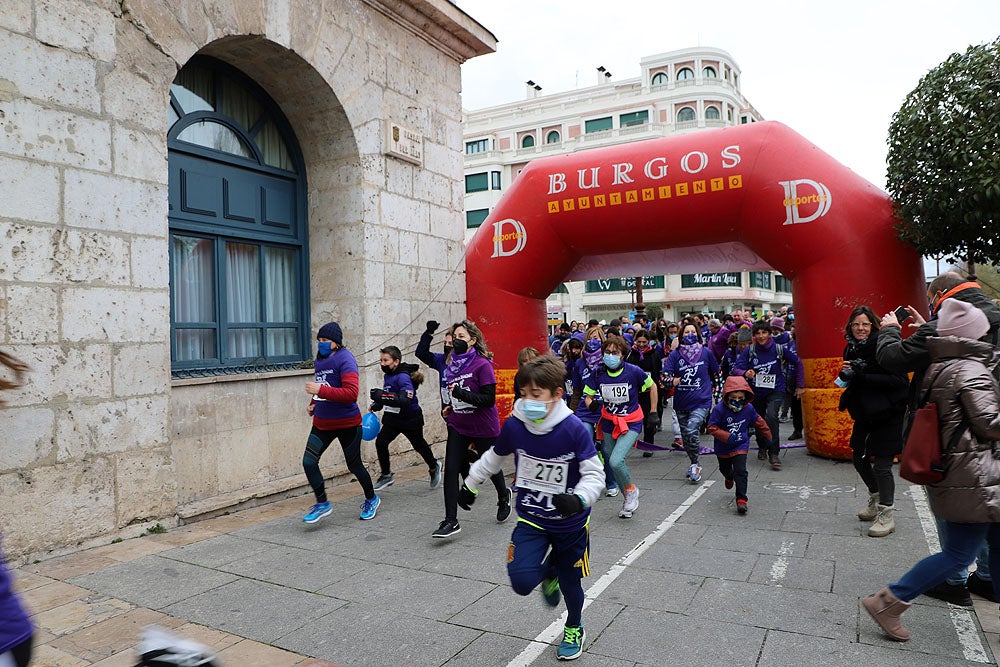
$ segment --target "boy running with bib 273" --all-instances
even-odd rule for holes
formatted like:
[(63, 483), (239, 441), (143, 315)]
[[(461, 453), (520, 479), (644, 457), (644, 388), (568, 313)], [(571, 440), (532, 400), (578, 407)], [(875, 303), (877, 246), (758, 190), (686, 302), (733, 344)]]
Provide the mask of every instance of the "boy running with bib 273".
[(558, 660), (573, 660), (582, 654), (586, 636), (582, 624), (582, 611), (585, 597), (580, 578), (589, 574), (589, 510), (605, 488), (604, 471), (589, 430), (563, 402), (565, 367), (551, 354), (529, 360), (520, 370), (524, 397), (515, 402), (511, 416), (504, 424), (494, 446), (473, 464), (459, 495), (459, 505), (467, 509), (474, 502), (480, 486), (501, 469), (503, 459), (513, 453), (517, 470), (517, 521), (508, 549), (508, 572), (514, 593), (526, 595), (539, 586), (547, 604), (555, 607), (564, 596), (568, 611), (563, 640), (556, 651)]

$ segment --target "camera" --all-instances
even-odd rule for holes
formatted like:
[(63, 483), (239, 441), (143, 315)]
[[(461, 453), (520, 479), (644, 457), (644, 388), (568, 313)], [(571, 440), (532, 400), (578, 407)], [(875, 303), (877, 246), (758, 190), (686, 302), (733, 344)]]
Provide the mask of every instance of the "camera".
[(854, 359), (849, 362), (850, 366), (841, 370), (838, 375), (838, 379), (845, 385), (855, 378), (858, 373), (863, 373), (867, 364), (864, 359)]

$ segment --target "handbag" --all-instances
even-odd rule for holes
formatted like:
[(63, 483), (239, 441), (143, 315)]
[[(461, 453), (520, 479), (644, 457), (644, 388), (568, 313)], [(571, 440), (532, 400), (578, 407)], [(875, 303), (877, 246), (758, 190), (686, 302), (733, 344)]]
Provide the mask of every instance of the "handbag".
[(952, 450), (968, 426), (964, 419), (952, 434), (946, 450), (942, 448), (939, 413), (937, 404), (926, 399), (940, 374), (948, 364), (941, 367), (921, 395), (918, 408), (914, 415), (900, 459), (900, 477), (914, 483), (923, 485), (940, 483), (945, 477), (943, 458), (944, 452)]

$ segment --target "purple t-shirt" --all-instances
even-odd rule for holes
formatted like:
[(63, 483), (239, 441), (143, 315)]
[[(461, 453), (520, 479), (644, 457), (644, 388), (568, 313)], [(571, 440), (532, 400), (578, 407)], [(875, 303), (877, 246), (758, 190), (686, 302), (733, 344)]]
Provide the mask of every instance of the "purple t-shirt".
[[(523, 455), (538, 460), (538, 465), (543, 466), (547, 463), (566, 464), (565, 493), (573, 493), (573, 489), (580, 480), (579, 462), (597, 456), (594, 440), (589, 431), (576, 416), (570, 415), (558, 424), (548, 434), (536, 435), (529, 432), (522, 421), (513, 416), (506, 420), (493, 449), (498, 456), (515, 455), (515, 465), (519, 463)], [(552, 504), (552, 493), (532, 490), (519, 485), (516, 502), (516, 509), (519, 516), (547, 531), (560, 533), (577, 531), (586, 524), (590, 514), (590, 507), (571, 517), (563, 518)]]
[(11, 576), (4, 565), (0, 564), (0, 655), (25, 641), (32, 635), (32, 626), (27, 615), (13, 592)]
[[(585, 359), (581, 358), (576, 361), (573, 368), (572, 378), (573, 386), (583, 389), (587, 385), (592, 373)], [(586, 405), (586, 402), (582, 396), (575, 412), (576, 416), (582, 421), (587, 424), (596, 424), (599, 419), (599, 413), (591, 411)]]
[[(584, 394), (601, 396), (604, 402), (604, 406), (608, 413), (617, 416), (626, 416), (639, 409), (638, 398), (643, 389), (652, 386), (652, 381), (647, 373), (637, 366), (624, 362), (622, 368), (612, 372), (602, 364), (586, 383)], [(610, 434), (615, 426), (608, 420), (601, 418), (601, 429)], [(642, 420), (629, 423), (629, 429), (641, 433), (643, 424)]]
[[(478, 438), (483, 437), (494, 438), (501, 432), (496, 404), (479, 408), (450, 395), (452, 409), (447, 418), (448, 425), (464, 436)], [(459, 387), (474, 393), (480, 393), (483, 386), (496, 385), (497, 382), (492, 362), (476, 352), (457, 372), (450, 365), (445, 368), (446, 384), (456, 383)]]
[[(357, 363), (352, 353), (342, 346), (324, 358), (317, 358), (314, 365), (315, 375), (315, 382), (337, 388), (343, 387), (342, 378), (346, 375), (353, 373), (353, 379), (356, 383), (359, 373)], [(360, 411), (356, 401), (351, 402), (329, 401), (321, 398), (315, 395), (314, 416), (321, 419), (348, 419), (354, 417), (360, 417)]]
[(732, 438), (733, 442), (721, 441), (717, 438), (714, 439), (715, 454), (724, 456), (736, 452), (747, 452), (749, 448), (749, 428), (756, 423), (759, 415), (752, 403), (746, 403), (738, 413), (731, 411), (723, 402), (716, 405), (711, 412), (707, 423), (721, 428), (736, 436)]
[(673, 406), (674, 410), (688, 411), (700, 408), (712, 408), (712, 378), (717, 374), (719, 366), (714, 354), (706, 348), (701, 347), (698, 359), (692, 364), (682, 355), (679, 349), (671, 352), (664, 364), (664, 371), (667, 386), (672, 386), (672, 377), (680, 377), (681, 381), (675, 389)]

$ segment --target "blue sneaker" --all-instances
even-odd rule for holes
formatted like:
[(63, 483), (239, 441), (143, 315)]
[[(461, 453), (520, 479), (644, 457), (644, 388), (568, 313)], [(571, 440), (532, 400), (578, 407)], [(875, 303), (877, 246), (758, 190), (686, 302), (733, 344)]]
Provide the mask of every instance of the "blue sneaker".
[(360, 520), (370, 520), (375, 516), (380, 504), (380, 497), (376, 494), (374, 498), (365, 500), (361, 507)]
[(310, 524), (316, 523), (320, 519), (332, 513), (332, 505), (328, 502), (322, 502), (314, 505), (310, 511), (303, 518), (303, 522)]
[(576, 627), (564, 626), (564, 638), (557, 650), (557, 658), (560, 660), (573, 660), (579, 657), (582, 653), (586, 635), (582, 626)]

